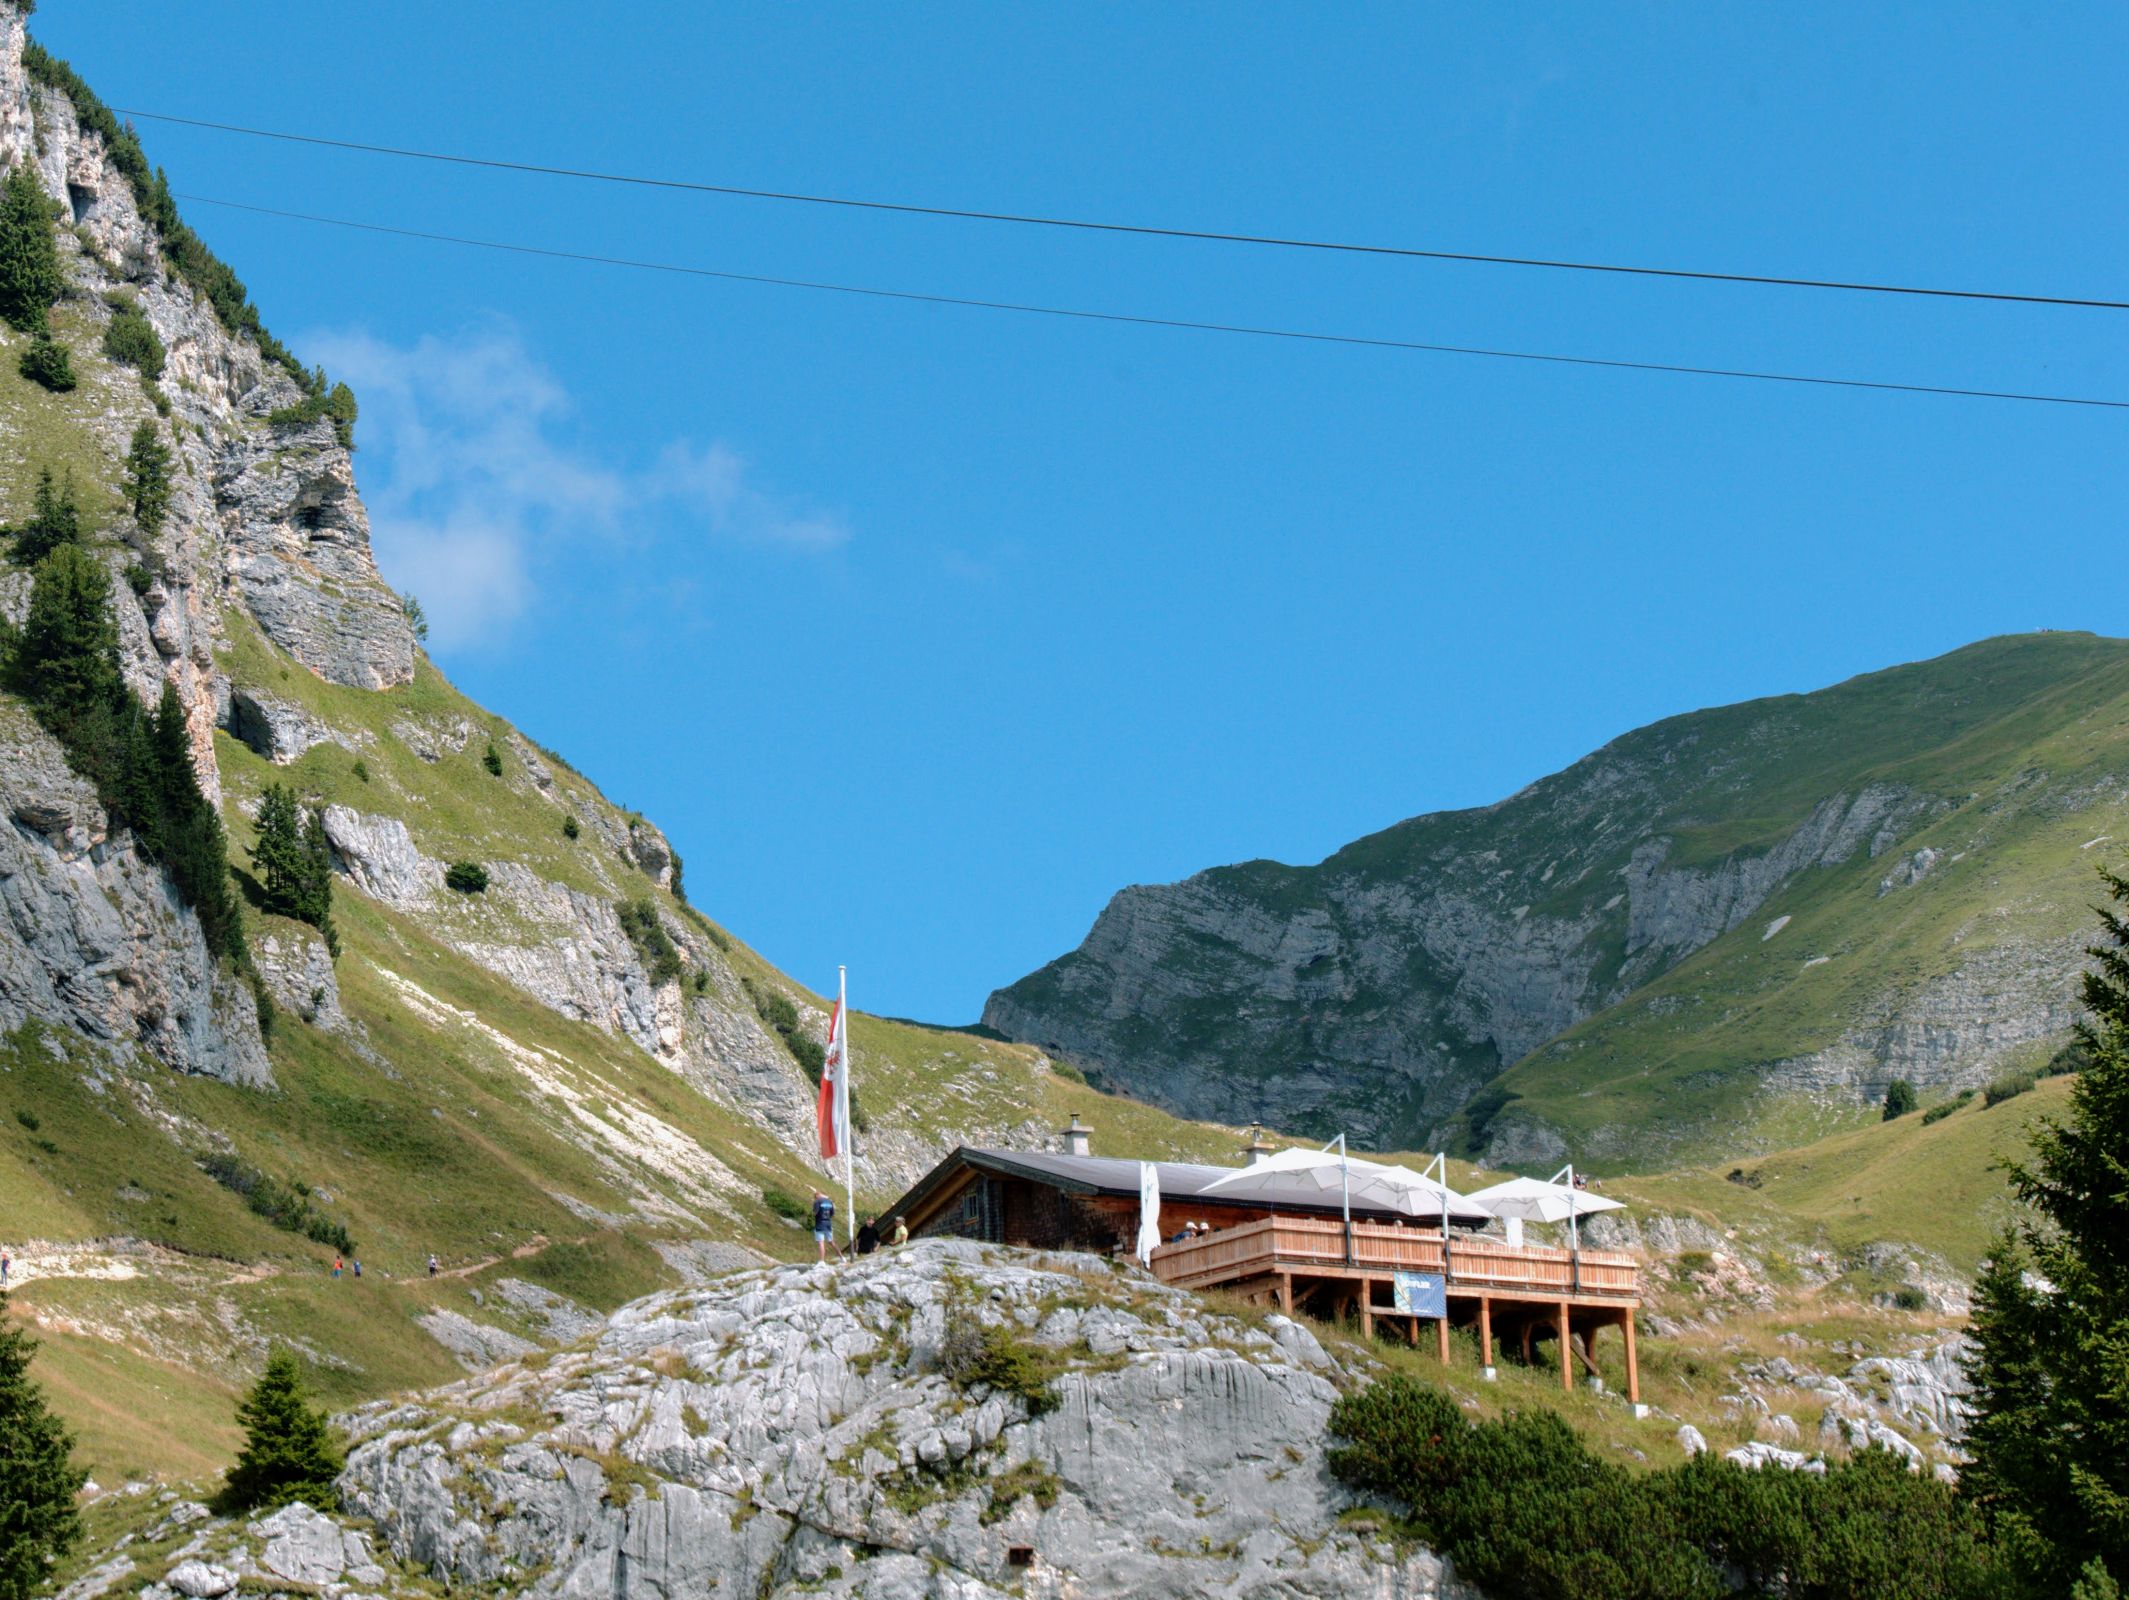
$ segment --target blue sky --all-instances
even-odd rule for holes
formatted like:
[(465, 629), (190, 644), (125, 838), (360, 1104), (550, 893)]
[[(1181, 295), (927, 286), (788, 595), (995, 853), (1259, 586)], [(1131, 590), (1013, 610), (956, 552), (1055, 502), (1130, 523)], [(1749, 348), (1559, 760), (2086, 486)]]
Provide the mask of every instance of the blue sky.
[[(2129, 416), (1553, 368), (1045, 321), (652, 276), (356, 235), (191, 205), (187, 215), (249, 283), (271, 327), (361, 393), (358, 464), (386, 577), (421, 594), (452, 678), (673, 834), (695, 902), (815, 988), (847, 961), (861, 1008), (950, 1021), (1077, 940), (1114, 889), (1256, 855), (1303, 862), (1414, 812), (1491, 802), (1633, 725), (1691, 707), (1798, 689), (2038, 625), (2120, 633)], [(1156, 7), (407, 5), (315, 7), (46, 0), (33, 29), (116, 105), (382, 142), (763, 187), (1506, 253), (2125, 298), (2128, 14), (2117, 7)], [(627, 190), (396, 162), (142, 124), (180, 191), (600, 253), (964, 295), (1596, 355), (2129, 397), (2129, 315), (1640, 281), (1075, 235)]]

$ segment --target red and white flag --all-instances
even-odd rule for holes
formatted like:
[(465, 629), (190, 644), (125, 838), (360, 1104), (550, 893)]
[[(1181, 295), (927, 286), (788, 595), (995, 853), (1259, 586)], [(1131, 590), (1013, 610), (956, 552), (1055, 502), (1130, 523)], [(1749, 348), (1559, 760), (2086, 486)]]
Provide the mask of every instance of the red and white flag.
[(831, 1160), (850, 1151), (849, 1069), (845, 999), (840, 995), (831, 1015), (816, 1109), (822, 1160)]

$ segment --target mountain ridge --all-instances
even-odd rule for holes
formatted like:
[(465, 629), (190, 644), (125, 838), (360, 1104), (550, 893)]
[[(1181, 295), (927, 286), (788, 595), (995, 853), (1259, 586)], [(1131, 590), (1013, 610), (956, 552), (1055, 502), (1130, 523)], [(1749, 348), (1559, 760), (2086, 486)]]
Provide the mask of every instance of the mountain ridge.
[[(2052, 750), (2037, 792), (2009, 803), (2027, 834), (2053, 812), (2120, 808), (2109, 774), (2129, 768), (2129, 644), (2086, 634), (2044, 633), (1986, 640), (1926, 662), (1881, 669), (1808, 694), (1775, 696), (1669, 717), (1630, 732), (1492, 805), (1405, 819), (1303, 867), (1260, 861), (1210, 869), (1174, 884), (1120, 890), (1080, 948), (991, 996), (984, 1024), (1082, 1063), (1106, 1082), (1185, 1112), (1416, 1143), (1458, 1134), (1472, 1153), (1540, 1162), (1568, 1149), (1562, 1126), (1526, 1092), (1516, 1115), (1474, 1128), (1459, 1117), (1498, 1077), (1625, 1002), (1835, 868), (1920, 840), (1931, 864), (1957, 853), (1925, 841), (2000, 804), (1982, 791), (2015, 778), (2022, 751)], [(2046, 924), (1989, 994), (2023, 1020), (2022, 1032), (1919, 1065), (1880, 1050), (1928, 1082), (1966, 1080), (2028, 1043), (2066, 1031), (2079, 902), (2063, 890), (2059, 839), (2049, 861)], [(1658, 1138), (1636, 1139), (1624, 1116), (1593, 1131), (1599, 1160), (1632, 1162), (1658, 1150)], [(1885, 1081), (1849, 1063), (1842, 1070), (1851, 1113)], [(2090, 750), (2062, 746), (2094, 714), (2107, 719), (2106, 738)], [(1933, 978), (1949, 973), (1941, 946), (1927, 955)], [(1938, 1016), (1926, 1006), (1907, 1025), (1927, 1033)], [(1555, 1097), (1574, 1093), (1567, 1073), (1546, 1080)], [(1648, 1100), (1632, 1107), (1659, 1125), (1666, 1114)], [(1707, 1155), (1707, 1147), (1672, 1143), (1664, 1154)], [(1850, 1020), (1866, 1009), (1861, 998), (1833, 1010)]]

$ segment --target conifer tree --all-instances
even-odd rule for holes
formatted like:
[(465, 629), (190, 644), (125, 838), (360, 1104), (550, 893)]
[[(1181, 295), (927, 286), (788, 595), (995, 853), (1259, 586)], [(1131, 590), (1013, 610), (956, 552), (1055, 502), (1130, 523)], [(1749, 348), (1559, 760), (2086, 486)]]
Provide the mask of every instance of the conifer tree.
[(339, 944), (331, 916), (331, 851), (320, 811), (303, 811), (292, 788), (270, 783), (262, 795), (257, 821), (258, 838), (250, 853), (259, 874), (262, 909), (311, 924), (323, 934), (329, 950), (337, 957)]
[(259, 877), (263, 909), (274, 915), (300, 917), (302, 873), (301, 816), (294, 792), (281, 784), (268, 784), (262, 794), (257, 820), (257, 841), (249, 850)]
[(118, 664), (118, 631), (109, 606), (110, 578), (101, 564), (76, 542), (58, 544), (39, 562), (27, 613), (11, 663), (13, 687), (29, 701), (47, 727), (70, 747), (109, 719), (114, 694), (125, 692)]
[(2129, 875), (2101, 871), (2114, 907), (2099, 910), (2104, 935), (2082, 986), (2088, 1017), (2077, 1029), (2087, 1060), (2071, 1089), (2068, 1120), (2042, 1122), (2033, 1134), (2030, 1160), (2008, 1164), (2012, 1186), (2031, 1214), (2013, 1234), (2006, 1234), (1976, 1285), (1971, 1368), (1975, 1414), (1967, 1441), (1975, 1457), (1961, 1485), (1987, 1512), (2015, 1568), (2031, 1574), (2035, 1593), (2060, 1594), (2081, 1580), (2092, 1593), (2113, 1574), (2129, 1574)]
[(295, 1356), (285, 1348), (274, 1349), (264, 1371), (238, 1408), (238, 1419), (246, 1428), (246, 1439), (218, 1497), (217, 1508), (230, 1515), (254, 1509), (269, 1510), (299, 1500), (318, 1510), (335, 1510), (339, 1499), (334, 1483), (345, 1461), (323, 1412), (310, 1406), (305, 1397)]
[(172, 495), (170, 472), (172, 456), (170, 449), (161, 443), (155, 424), (144, 420), (136, 427), (125, 463), (128, 481), (128, 496), (136, 523), (143, 533), (152, 537), (160, 532)]
[(304, 918), (322, 934), (330, 954), (337, 957), (341, 950), (331, 912), (333, 876), (331, 847), (320, 810), (313, 808), (308, 815), (302, 835), (302, 872), (304, 892)]
[(27, 1374), (36, 1343), (8, 1313), (6, 1292), (0, 1289), (0, 1600), (23, 1600), (42, 1586), (52, 1562), (75, 1545), (82, 1531), (75, 1498), (87, 1476), (71, 1460), (71, 1438), (47, 1408), (41, 1389)]
[(25, 564), (34, 565), (60, 545), (79, 543), (83, 533), (79, 509), (70, 474), (63, 488), (56, 487), (49, 467), (40, 470), (31, 519), (16, 530), (16, 557)]
[(186, 716), (173, 684), (166, 680), (151, 731), (160, 815), (161, 861), (198, 917), (209, 950), (242, 963), (246, 959), (239, 908), (229, 880), (226, 843), (220, 819), (199, 788)]
[(77, 380), (72, 367), (70, 352), (54, 338), (48, 328), (40, 328), (18, 360), (18, 372), (25, 378), (55, 393), (65, 393), (77, 388)]
[(48, 309), (58, 298), (65, 284), (53, 235), (53, 209), (27, 159), (19, 162), (0, 190), (0, 318), (22, 333), (44, 329)]

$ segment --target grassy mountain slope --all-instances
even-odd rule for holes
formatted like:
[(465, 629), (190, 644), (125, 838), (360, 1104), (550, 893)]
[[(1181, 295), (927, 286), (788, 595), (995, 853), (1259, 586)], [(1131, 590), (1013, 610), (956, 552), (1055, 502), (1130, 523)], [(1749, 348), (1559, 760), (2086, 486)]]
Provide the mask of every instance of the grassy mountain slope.
[[(2062, 1041), (2102, 859), (2116, 859), (2129, 832), (2129, 663), (2109, 641), (2049, 635), (1994, 641), (1959, 654), (2028, 684), (2037, 665), (2049, 671), (2022, 702), (1934, 747), (1873, 769), (1873, 779), (1944, 797), (1947, 806), (1888, 852), (1815, 869), (1781, 888), (1740, 925), (1629, 997), (1570, 1029), (1496, 1080), (1495, 1093), (1517, 1096), (1492, 1118), (1495, 1138), (1524, 1120), (1549, 1126), (1590, 1159), (1647, 1163), (1774, 1149), (1869, 1118), (1890, 1077), (1958, 1088), (2043, 1062)], [(1920, 880), (1903, 883), (1893, 869), (1927, 851), (1936, 859)]]
[(1412, 818), (1305, 868), (1258, 861), (1118, 894), (1081, 948), (992, 997), (987, 1022), (1087, 1064), (1107, 1081), (1186, 1112), (1430, 1144), (1444, 1137), (1491, 1159), (1539, 1162), (1567, 1153), (1617, 1170), (1775, 1147), (1863, 1116), (1890, 1077), (1967, 1085), (2059, 1040), (2068, 1020), (2094, 851), (2129, 836), (2129, 642), (2047, 632), (1999, 639), (1820, 690), (1692, 713), (1637, 730), (1493, 807)]

